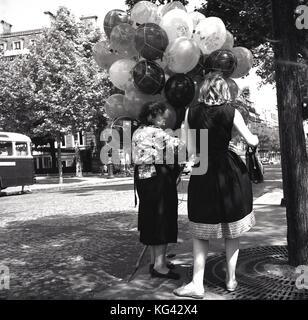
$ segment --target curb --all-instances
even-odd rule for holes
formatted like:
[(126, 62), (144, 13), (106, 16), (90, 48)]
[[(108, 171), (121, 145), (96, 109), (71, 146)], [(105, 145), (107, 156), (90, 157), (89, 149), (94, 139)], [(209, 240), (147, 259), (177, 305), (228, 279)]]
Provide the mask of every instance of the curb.
[[(50, 184), (50, 185), (46, 184), (42, 184), (39, 186), (40, 184), (36, 184), (29, 186), (31, 191), (27, 191), (27, 189), (26, 188), (24, 194), (28, 194), (35, 193), (45, 191), (58, 191), (70, 189), (70, 188), (73, 189), (77, 187), (87, 187), (91, 186), (110, 185), (115, 185), (120, 183), (132, 181), (133, 183), (133, 178), (131, 177), (126, 177), (124, 178), (114, 178), (112, 179), (102, 178), (102, 181), (84, 181), (80, 182), (64, 183), (61, 185)], [(0, 195), (2, 194), (7, 196), (17, 194), (22, 194), (21, 191), (13, 190), (15, 191), (5, 191), (5, 189), (2, 190), (4, 191), (0, 191)], [(18, 186), (15, 188), (19, 188), (21, 189), (22, 188)]]

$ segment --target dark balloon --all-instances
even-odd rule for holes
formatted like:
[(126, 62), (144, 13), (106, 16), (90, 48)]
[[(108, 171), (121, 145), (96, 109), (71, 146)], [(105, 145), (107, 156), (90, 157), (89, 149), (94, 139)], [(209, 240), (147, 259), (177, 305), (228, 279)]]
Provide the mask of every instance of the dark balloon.
[(106, 15), (104, 19), (104, 29), (105, 33), (109, 40), (111, 32), (114, 27), (122, 23), (129, 23), (129, 17), (127, 13), (125, 11), (117, 9), (116, 9), (109, 11)]
[(205, 66), (206, 60), (208, 56), (209, 55), (202, 54), (201, 52), (200, 56), (199, 61), (195, 68), (188, 72), (187, 75), (189, 75), (191, 77), (199, 76), (203, 76), (205, 72)]
[(154, 60), (162, 58), (163, 54), (165, 50), (168, 45), (168, 37), (165, 31), (158, 25), (154, 23), (146, 23), (139, 26), (136, 31), (135, 38), (135, 46), (140, 55), (145, 58), (149, 60)]
[(193, 80), (188, 75), (182, 74), (177, 74), (170, 77), (166, 83), (165, 88), (165, 95), (169, 103), (176, 108), (181, 108), (186, 106), (190, 104), (193, 99), (195, 95), (195, 86)]
[(220, 71), (226, 77), (228, 77), (233, 73), (237, 66), (237, 59), (235, 55), (234, 55), (232, 51), (225, 49), (221, 49), (215, 51), (210, 54), (206, 60), (205, 64), (205, 68), (207, 73), (211, 71)]
[(152, 61), (142, 60), (136, 64), (136, 65), (133, 69), (133, 77), (135, 85), (144, 93), (153, 95), (161, 92), (165, 84), (165, 75), (163, 69), (159, 65)]

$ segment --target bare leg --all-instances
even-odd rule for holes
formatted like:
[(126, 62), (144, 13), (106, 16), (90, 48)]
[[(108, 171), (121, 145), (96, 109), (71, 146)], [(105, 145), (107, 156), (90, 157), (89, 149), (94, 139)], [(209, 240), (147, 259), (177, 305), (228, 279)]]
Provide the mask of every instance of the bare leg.
[(231, 285), (235, 283), (236, 279), (235, 271), (239, 252), (239, 238), (234, 238), (236, 239), (225, 239), (226, 255), (227, 266), (226, 283), (228, 287), (228, 283), (229, 284)]
[(167, 274), (169, 271), (169, 270), (166, 265), (166, 255), (167, 245), (156, 245), (158, 246), (153, 246), (154, 250), (155, 257), (154, 268), (157, 271), (161, 273)]
[(195, 287), (199, 289), (204, 287), (203, 286), (204, 272), (206, 260), (208, 254), (209, 246), (209, 240), (193, 239), (193, 253), (194, 257), (193, 276), (192, 283), (193, 283)]
[(187, 292), (190, 297), (192, 294), (199, 295), (204, 295), (204, 287), (203, 283), (204, 277), (204, 272), (206, 260), (209, 248), (209, 241), (207, 240), (195, 239), (194, 237), (193, 242), (193, 251), (194, 259), (193, 274), (193, 278), (191, 282), (186, 285), (174, 290), (174, 294), (181, 296), (187, 296)]

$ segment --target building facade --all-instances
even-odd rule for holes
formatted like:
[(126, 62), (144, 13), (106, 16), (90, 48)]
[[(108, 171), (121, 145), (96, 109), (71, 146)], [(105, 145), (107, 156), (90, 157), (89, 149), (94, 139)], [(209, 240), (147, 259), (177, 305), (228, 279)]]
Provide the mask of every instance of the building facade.
[[(42, 34), (43, 28), (40, 29), (12, 32), (12, 25), (4, 20), (0, 20), (0, 50), (3, 54), (2, 59), (12, 60), (15, 57), (21, 54), (28, 54), (40, 35)], [(64, 172), (73, 172), (75, 167), (75, 148), (77, 145), (81, 153), (81, 157), (83, 161), (83, 171), (92, 171), (91, 158), (91, 154), (95, 145), (95, 135), (91, 132), (79, 132), (77, 133), (64, 136), (61, 143), (62, 161)], [(50, 151), (50, 145), (36, 147), (33, 151), (34, 163), (36, 173), (47, 173), (52, 172), (52, 159)], [(97, 20), (97, 16), (91, 16), (87, 17), (81, 17), (79, 20), (86, 24), (92, 24), (96, 25)], [(49, 16), (50, 21), (55, 17), (51, 12), (47, 11), (43, 13)], [(56, 141), (53, 147), (57, 149), (57, 145)]]

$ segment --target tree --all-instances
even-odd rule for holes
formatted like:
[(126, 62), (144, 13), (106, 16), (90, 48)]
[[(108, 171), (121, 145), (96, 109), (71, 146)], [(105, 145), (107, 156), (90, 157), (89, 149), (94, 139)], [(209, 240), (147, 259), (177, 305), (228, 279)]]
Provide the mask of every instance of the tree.
[(300, 106), (301, 102), (300, 96), (298, 55), (300, 45), (298, 43), (298, 31), (295, 26), (295, 18), (294, 13), (298, 2), (294, 0), (285, 1), (283, 0), (272, 0), (274, 35), (276, 40), (274, 48), (275, 58), (276, 83), (277, 93), (281, 148), (283, 182), (284, 192), (286, 199), (286, 204), (288, 231), (287, 233), (289, 261), (291, 265), (296, 266), (308, 263), (308, 158), (305, 146), (305, 142), (302, 113)]
[(105, 72), (98, 69), (91, 56), (92, 44), (96, 42), (100, 37), (96, 30), (91, 30), (77, 23), (67, 8), (60, 7), (50, 28), (46, 29), (29, 56), (27, 62), (31, 71), (28, 76), (35, 85), (34, 93), (35, 98), (33, 107), (36, 115), (37, 125), (33, 130), (34, 134), (41, 136), (46, 134), (56, 140), (58, 148), (59, 183), (63, 181), (62, 173), (61, 150), (60, 145), (62, 136), (69, 133), (75, 133), (81, 130), (86, 130), (94, 126), (97, 117), (104, 118), (103, 104), (110, 91), (110, 83)]

